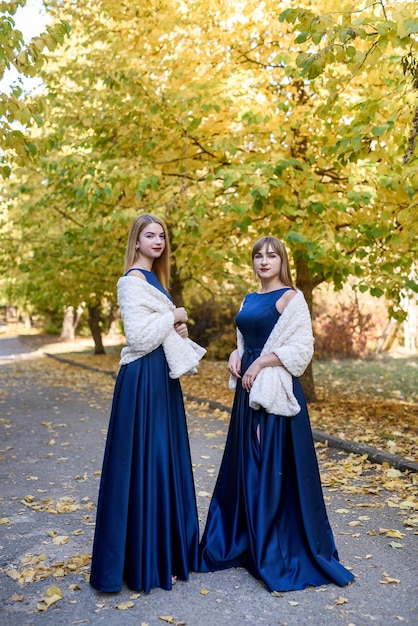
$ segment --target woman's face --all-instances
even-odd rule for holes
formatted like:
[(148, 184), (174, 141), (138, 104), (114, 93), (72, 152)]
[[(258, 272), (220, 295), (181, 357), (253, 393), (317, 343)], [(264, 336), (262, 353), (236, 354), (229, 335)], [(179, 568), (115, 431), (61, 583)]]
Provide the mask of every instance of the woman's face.
[(255, 272), (260, 279), (279, 277), (281, 266), (281, 259), (278, 253), (270, 246), (264, 245), (258, 253), (255, 254), (253, 261), (253, 267)]
[(138, 239), (139, 251), (139, 256), (152, 260), (160, 257), (164, 250), (166, 245), (165, 238), (165, 234), (163, 228), (157, 223), (152, 222), (144, 228), (141, 232)]

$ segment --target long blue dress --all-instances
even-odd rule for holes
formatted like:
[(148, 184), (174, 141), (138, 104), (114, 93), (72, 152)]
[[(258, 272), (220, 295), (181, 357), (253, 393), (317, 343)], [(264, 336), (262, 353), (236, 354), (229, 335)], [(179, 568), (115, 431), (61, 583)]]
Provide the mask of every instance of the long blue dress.
[[(98, 503), (91, 569), (90, 584), (99, 591), (110, 592), (120, 591), (124, 579), (130, 589), (148, 592), (152, 587), (172, 588), (172, 574), (186, 581), (190, 571), (196, 571), (198, 563), (198, 521), (190, 452), (183, 398), (179, 380), (171, 379), (162, 346), (120, 369), (115, 387), (104, 457)], [(143, 271), (147, 281), (166, 294), (154, 273)]]
[[(332, 582), (342, 586), (353, 580), (353, 575), (340, 564), (324, 503), (317, 461), (307, 409), (299, 379), (293, 378), (294, 393), (302, 409), (295, 417), (285, 417), (269, 414), (263, 409), (253, 410), (249, 405), (248, 393), (238, 380), (223, 458), (210, 506), (206, 525), (200, 546), (200, 571), (213, 571), (234, 567), (245, 567), (253, 575), (264, 582), (269, 591), (296, 590)], [(241, 364), (241, 376), (258, 356), (279, 316), (275, 304), (286, 288), (263, 294), (253, 293), (246, 296), (243, 306), (236, 318), (237, 325), (244, 337), (245, 349)]]

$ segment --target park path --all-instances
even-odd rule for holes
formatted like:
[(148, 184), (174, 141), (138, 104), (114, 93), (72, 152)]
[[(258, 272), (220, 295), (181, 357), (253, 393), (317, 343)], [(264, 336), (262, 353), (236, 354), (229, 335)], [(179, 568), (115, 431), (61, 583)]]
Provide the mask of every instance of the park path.
[(14, 361), (18, 359), (22, 359), (33, 358), (37, 354), (32, 352), (23, 345), (19, 340), (18, 336), (12, 336), (10, 337), (0, 337), (0, 363), (5, 363)]
[[(109, 376), (93, 374), (35, 353), (31, 355), (10, 338), (0, 338), (0, 623), (4, 626), (103, 624), (111, 626), (160, 626), (165, 623), (193, 626), (301, 626), (307, 624), (322, 626), (350, 626), (416, 624), (418, 620), (417, 599), (418, 548), (417, 529), (406, 524), (414, 513), (393, 504), (395, 495), (382, 488), (374, 464), (350, 485), (324, 487), (324, 494), (341, 561), (357, 575), (354, 583), (343, 589), (332, 585), (274, 596), (242, 569), (206, 574), (192, 573), (188, 582), (178, 582), (170, 593), (156, 588), (148, 594), (133, 593), (127, 589), (118, 594), (99, 594), (88, 585), (88, 556), (91, 551), (99, 478), (113, 385)], [(219, 467), (227, 426), (211, 411), (188, 410), (188, 420), (200, 521), (203, 528), (209, 501)], [(63, 597), (45, 611), (40, 611), (51, 585), (57, 585)], [(321, 470), (326, 470), (328, 456), (345, 455), (343, 451), (328, 450), (320, 453)], [(389, 537), (382, 529), (393, 530), (396, 538)]]

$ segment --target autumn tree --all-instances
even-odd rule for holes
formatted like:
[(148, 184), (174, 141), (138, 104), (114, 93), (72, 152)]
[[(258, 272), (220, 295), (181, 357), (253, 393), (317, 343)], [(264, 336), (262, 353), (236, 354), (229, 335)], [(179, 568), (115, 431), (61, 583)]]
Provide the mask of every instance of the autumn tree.
[[(258, 236), (273, 233), (284, 239), (293, 259), (297, 282), (311, 306), (314, 287), (326, 280), (338, 288), (352, 275), (360, 288), (389, 298), (395, 310), (402, 290), (407, 285), (416, 238), (416, 154), (404, 162), (415, 97), (410, 71), (404, 72), (403, 57), (415, 58), (417, 24), (412, 3), (386, 3), (364, 3), (345, 8), (334, 0), (327, 2), (280, 3), (220, 0), (199, 6), (176, 0), (162, 0), (149, 6), (117, 3), (113, 0), (79, 1), (50, 3), (51, 13), (66, 17), (73, 33), (59, 58), (56, 54), (43, 73), (45, 93), (35, 100), (48, 117), (43, 129), (32, 137), (38, 151), (32, 170), (23, 167), (12, 184), (10, 217), (15, 224), (25, 224), (25, 239), (31, 242), (26, 266), (34, 281), (32, 289), (47, 302), (50, 289), (61, 304), (85, 302), (94, 312), (114, 296), (129, 222), (139, 209), (156, 212), (168, 221), (175, 249), (177, 297), (184, 288), (187, 296), (203, 290), (240, 297), (251, 281), (250, 246)], [(351, 50), (344, 27), (362, 19), (368, 36), (356, 35)], [(311, 49), (321, 44), (327, 49), (317, 66)], [(371, 61), (378, 50), (378, 71)], [(314, 398), (312, 378), (307, 395)], [(358, 50), (357, 66), (349, 65)]]
[[(14, 0), (8, 2), (4, 1), (0, 2), (0, 78), (4, 78), (7, 71), (13, 68), (23, 77), (32, 77), (39, 75), (41, 67), (45, 60), (45, 52), (55, 50), (69, 32), (68, 24), (62, 20), (47, 28), (45, 32), (34, 38), (26, 45), (21, 31), (16, 28), (13, 17), (18, 9), (25, 6), (27, 0)], [(0, 172), (3, 177), (9, 176), (12, 161), (22, 161), (34, 154), (35, 147), (29, 137), (24, 133), (24, 129), (34, 124), (40, 125), (42, 121), (39, 110), (34, 102), (30, 103), (22, 98), (23, 88), (21, 82), (16, 82), (11, 88), (9, 93), (0, 93)]]

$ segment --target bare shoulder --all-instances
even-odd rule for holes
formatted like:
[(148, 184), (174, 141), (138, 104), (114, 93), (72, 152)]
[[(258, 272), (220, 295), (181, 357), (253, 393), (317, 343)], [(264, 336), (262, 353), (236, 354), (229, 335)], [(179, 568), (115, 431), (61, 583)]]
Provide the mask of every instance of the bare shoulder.
[(297, 292), (296, 290), (292, 289), (291, 289), (287, 291), (276, 301), (276, 307), (279, 313), (282, 313), (291, 300), (296, 296)]
[(144, 275), (140, 270), (136, 268), (132, 268), (130, 272), (128, 269), (129, 273), (128, 276), (132, 276), (137, 277), (143, 280), (147, 280), (146, 279)]

